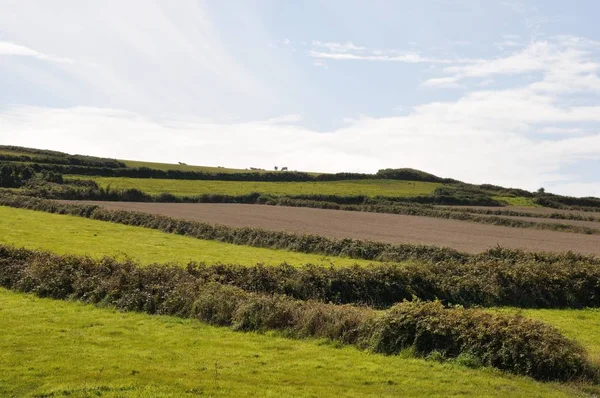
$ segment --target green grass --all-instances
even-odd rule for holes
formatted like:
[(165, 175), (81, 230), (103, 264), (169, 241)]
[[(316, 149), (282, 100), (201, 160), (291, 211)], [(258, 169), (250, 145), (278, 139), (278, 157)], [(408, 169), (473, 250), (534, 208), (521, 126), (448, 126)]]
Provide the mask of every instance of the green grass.
[(170, 170), (191, 171), (215, 173), (231, 173), (248, 172), (252, 170), (249, 170), (220, 167), (203, 166), (189, 165), (185, 165), (166, 163), (148, 162), (144, 161), (122, 160), (118, 161), (125, 163), (127, 167), (134, 168), (145, 167), (153, 169), (162, 170)]
[(0, 290), (0, 396), (141, 397), (221, 396), (225, 397), (423, 397), (476, 396), (563, 397), (581, 395), (574, 387), (551, 383), (541, 383), (487, 369), (473, 370), (453, 364), (444, 364), (401, 356), (389, 357), (363, 352), (351, 347), (337, 348), (328, 343), (312, 340), (299, 341), (286, 339), (274, 334), (264, 335), (232, 332), (228, 329), (208, 326), (196, 321), (169, 317), (119, 312), (74, 302), (63, 302)]
[(34, 154), (30, 154), (26, 153), (2, 149), (1, 151), (0, 149), (0, 155), (6, 155), (19, 156), (21, 155), (34, 156)]
[(565, 335), (581, 343), (587, 350), (591, 360), (600, 364), (600, 308), (578, 310), (570, 309), (566, 310), (546, 309), (527, 309), (503, 308), (499, 311), (515, 313), (520, 313), (524, 316), (536, 319), (552, 325), (558, 328)]
[(254, 265), (258, 263), (271, 264), (280, 264), (284, 262), (294, 265), (309, 263), (321, 265), (334, 264), (338, 266), (357, 264), (367, 265), (373, 261), (336, 257), (332, 257), (223, 243), (170, 234), (146, 228), (129, 226), (71, 216), (46, 213), (0, 206), (0, 243), (36, 249), (42, 249), (61, 254), (89, 255), (96, 258), (108, 255), (121, 258), (127, 256), (139, 261), (143, 264), (170, 262), (185, 264), (190, 261), (205, 262), (211, 264), (219, 262), (246, 265)]
[(495, 200), (508, 203), (508, 205), (512, 206), (523, 207), (543, 207), (535, 202), (533, 198), (522, 197), (506, 196), (492, 196), (491, 198)]
[(360, 180), (317, 182), (278, 182), (220, 181), (157, 179), (127, 178), (117, 177), (100, 177), (66, 176), (73, 178), (92, 179), (98, 182), (102, 187), (110, 186), (117, 189), (136, 188), (148, 193), (158, 194), (167, 192), (176, 195), (223, 194), (238, 195), (256, 192), (279, 195), (317, 194), (332, 195), (403, 196), (413, 196), (430, 194), (442, 184), (436, 183), (393, 180)]
[[(170, 170), (193, 171), (213, 173), (244, 173), (248, 172), (267, 173), (272, 172), (274, 173), (279, 172), (272, 169), (268, 170), (259, 170), (241, 169), (221, 167), (209, 166), (183, 165), (179, 164), (163, 163), (141, 161), (125, 160), (118, 160), (126, 164), (127, 167), (134, 168), (145, 167), (160, 170)], [(308, 172), (308, 174), (317, 175), (324, 173)]]

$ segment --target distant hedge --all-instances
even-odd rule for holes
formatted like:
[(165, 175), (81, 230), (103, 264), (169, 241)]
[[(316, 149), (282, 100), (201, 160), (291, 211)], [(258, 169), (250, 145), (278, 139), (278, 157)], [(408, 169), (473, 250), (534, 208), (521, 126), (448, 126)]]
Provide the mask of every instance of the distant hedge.
[(326, 338), (388, 355), (410, 348), (416, 355), (425, 356), (433, 354), (449, 359), (468, 356), (483, 366), (489, 366), (542, 380), (598, 380), (598, 369), (589, 362), (585, 350), (578, 344), (566, 338), (551, 326), (516, 315), (494, 314), (475, 309), (445, 308), (438, 302), (406, 302), (398, 304), (387, 311), (379, 313), (367, 308), (326, 304), (314, 301), (299, 301), (283, 295), (262, 295), (215, 283), (200, 283), (191, 272), (182, 268), (157, 265), (141, 268), (129, 263), (120, 263), (108, 258), (99, 261), (73, 256), (58, 256), (45, 253), (0, 246), (0, 285), (6, 288), (58, 299), (73, 299), (113, 306), (123, 310), (191, 317), (214, 325), (229, 326), (238, 331), (279, 330), (291, 337), (309, 337)]
[[(129, 225), (141, 226), (166, 232), (231, 243), (337, 256), (341, 255), (359, 259), (386, 261), (399, 261), (414, 259), (438, 261), (463, 259), (470, 256), (453, 249), (422, 245), (402, 244), (392, 244), (351, 239), (335, 239), (312, 235), (298, 235), (284, 232), (263, 230), (254, 228), (236, 228), (179, 219), (147, 213), (121, 210), (108, 210), (97, 205), (61, 203), (50, 200), (0, 192), (0, 205), (64, 214), (68, 214)], [(523, 258), (524, 253), (515, 251), (511, 254)], [(594, 257), (580, 256), (594, 262), (598, 260)], [(463, 216), (462, 214), (449, 212), (450, 219), (454, 215)], [(551, 227), (557, 226), (561, 229), (562, 224), (547, 224)], [(424, 213), (410, 213), (410, 208), (406, 214), (425, 215)], [(498, 218), (500, 225), (510, 225), (503, 224), (505, 219)], [(485, 220), (490, 219), (494, 222), (493, 218), (481, 217)], [(242, 196), (250, 200), (253, 196)], [(516, 219), (515, 222), (528, 223)], [(543, 223), (532, 223), (543, 226)], [(514, 221), (507, 218), (508, 223)], [(469, 219), (458, 217), (456, 219)], [(544, 255), (550, 257), (554, 255)]]
[[(99, 187), (93, 180), (65, 180), (71, 185), (54, 185), (50, 184), (34, 185), (28, 185), (22, 194), (30, 196), (54, 199), (110, 201), (170, 203), (234, 203), (302, 207), (406, 215), (421, 216), (465, 221), (518, 228), (529, 228), (587, 234), (600, 234), (600, 224), (595, 228), (569, 224), (522, 220), (491, 215), (489, 211), (483, 215), (474, 214), (457, 209), (422, 206), (412, 201), (420, 202), (421, 197), (380, 197), (325, 195), (272, 195), (257, 193), (252, 193), (239, 195), (205, 194), (194, 196), (177, 196), (166, 193), (155, 195), (151, 195), (137, 189), (129, 189), (119, 190)], [(449, 197), (449, 202), (454, 202), (453, 197)]]
[[(347, 205), (374, 204), (418, 204), (441, 205), (480, 206), (501, 206), (501, 203), (490, 198), (480, 195), (476, 195), (448, 193), (442, 190), (435, 190), (431, 195), (413, 196), (378, 196), (372, 197), (364, 195), (301, 194), (295, 195), (273, 195), (266, 193), (253, 193), (240, 195), (210, 194), (205, 194), (193, 196), (182, 196), (165, 193), (154, 195), (148, 194), (136, 188), (120, 189), (114, 189), (110, 187), (101, 187), (92, 180), (85, 180), (74, 178), (64, 178), (64, 184), (58, 185), (30, 184), (26, 193), (32, 196), (38, 196), (53, 199), (87, 200), (138, 201), (143, 202), (210, 203), (213, 197), (219, 203), (265, 203), (272, 204), (273, 199), (290, 199), (298, 201), (297, 203), (308, 202), (314, 203), (311, 207), (320, 207), (316, 205), (323, 202)], [(248, 202), (245, 198), (250, 196), (257, 198), (261, 197), (260, 201)]]
[(34, 176), (34, 170), (30, 167), (18, 164), (0, 164), (0, 187), (13, 188), (17, 188), (22, 186), (23, 184)]
[(593, 197), (583, 198), (565, 197), (553, 195), (551, 196), (542, 196), (534, 199), (535, 203), (545, 207), (567, 210), (571, 210), (591, 212), (600, 212), (600, 198), (595, 198)]
[(434, 182), (442, 182), (446, 183), (457, 182), (456, 180), (440, 178), (431, 174), (412, 169), (391, 169), (381, 170), (375, 174), (355, 173), (346, 172), (326, 174), (318, 174), (294, 171), (264, 172), (245, 171), (233, 172), (209, 172), (189, 170), (170, 170), (154, 169), (146, 167), (131, 168), (122, 163), (115, 160), (95, 160), (84, 157), (68, 155), (71, 157), (49, 157), (21, 155), (0, 155), (0, 161), (16, 161), (25, 162), (38, 172), (44, 170), (67, 174), (90, 176), (169, 179), (202, 180), (240, 181), (284, 182), (333, 181), (379, 179), (391, 179), (411, 181)]
[(76, 215), (93, 219), (156, 229), (165, 232), (236, 244), (370, 260), (393, 261), (415, 260), (422, 263), (404, 266), (375, 264), (370, 267), (331, 268), (305, 266), (298, 269), (283, 265), (279, 267), (198, 266), (195, 271), (198, 278), (207, 281), (216, 281), (237, 286), (250, 291), (287, 294), (300, 299), (314, 299), (339, 303), (360, 303), (382, 308), (413, 296), (428, 300), (439, 299), (447, 303), (467, 305), (494, 305), (542, 308), (565, 308), (600, 307), (600, 258), (570, 253), (530, 253), (518, 250), (497, 248), (473, 255), (446, 248), (406, 244), (391, 244), (350, 239), (334, 239), (311, 235), (301, 235), (250, 228), (236, 228), (176, 219), (168, 217), (128, 211), (110, 211), (94, 205), (62, 204), (46, 200), (0, 195), (0, 204), (55, 213)]
[(55, 151), (35, 149), (13, 146), (4, 146), (0, 145), (0, 151), (12, 152), (10, 153), (0, 153), (0, 161), (21, 162), (32, 162), (46, 164), (71, 165), (76, 165), (90, 167), (96, 167), (113, 168), (126, 167), (125, 163), (112, 159), (81, 155), (71, 155), (66, 153)]
[(369, 266), (331, 267), (307, 265), (296, 267), (284, 264), (276, 266), (203, 265), (191, 265), (189, 269), (197, 278), (207, 282), (214, 281), (224, 284), (236, 286), (252, 292), (285, 294), (304, 301), (309, 299), (340, 304), (362, 304), (380, 308), (386, 308), (398, 302), (415, 298), (423, 300), (440, 300), (446, 304), (458, 304), (466, 306), (510, 306), (524, 308), (571, 308), (600, 307), (600, 269), (598, 265), (567, 256), (556, 262), (549, 261), (521, 260), (514, 262), (494, 258), (508, 255), (497, 251), (488, 252), (465, 263), (458, 261), (431, 262), (425, 261), (401, 265), (393, 264), (373, 264)]

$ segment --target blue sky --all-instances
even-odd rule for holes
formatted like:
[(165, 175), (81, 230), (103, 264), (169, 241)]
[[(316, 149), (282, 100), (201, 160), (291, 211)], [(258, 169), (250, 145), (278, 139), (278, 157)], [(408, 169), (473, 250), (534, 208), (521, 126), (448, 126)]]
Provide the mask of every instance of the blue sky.
[(287, 166), (299, 170), (372, 172), (384, 167), (412, 167), (474, 183), (485, 182), (530, 189), (542, 186), (550, 191), (579, 196), (600, 196), (600, 31), (594, 18), (600, 14), (600, 3), (593, 1), (441, 1), (204, 1), (52, 1), (4, 0), (0, 9), (0, 142), (112, 157), (239, 167)]

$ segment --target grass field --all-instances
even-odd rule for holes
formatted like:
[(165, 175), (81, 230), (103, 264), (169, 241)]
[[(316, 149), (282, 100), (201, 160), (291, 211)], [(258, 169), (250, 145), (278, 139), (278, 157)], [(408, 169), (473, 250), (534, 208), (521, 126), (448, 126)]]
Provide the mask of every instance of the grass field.
[(330, 195), (405, 196), (427, 195), (432, 192), (442, 184), (436, 183), (393, 180), (360, 180), (317, 182), (279, 182), (221, 181), (157, 179), (126, 178), (118, 177), (98, 177), (68, 176), (72, 178), (93, 179), (104, 187), (109, 185), (113, 188), (123, 189), (130, 188), (137, 188), (147, 193), (158, 194), (166, 192), (176, 195), (223, 194), (238, 195), (256, 192), (279, 195), (318, 194)]
[[(168, 163), (162, 163), (128, 160), (118, 160), (121, 162), (125, 163), (127, 167), (134, 168), (143, 167), (160, 170), (170, 170), (191, 171), (215, 173), (231, 173), (248, 172), (252, 170), (249, 170), (220, 167), (203, 166), (174, 164)], [(256, 171), (260, 173), (265, 171)]]
[(491, 198), (498, 201), (507, 203), (511, 206), (522, 207), (543, 207), (535, 202), (533, 198), (524, 197), (504, 196), (492, 196)]
[(273, 334), (260, 335), (233, 332), (227, 329), (208, 326), (192, 320), (132, 313), (122, 313), (79, 303), (41, 299), (0, 289), (0, 396), (140, 397), (195, 396), (277, 397), (282, 396), (307, 397), (442, 397), (476, 395), (480, 396), (559, 397), (582, 395), (572, 386), (538, 382), (486, 369), (474, 370), (454, 364), (443, 364), (400, 356), (390, 357), (362, 352), (351, 347), (335, 348), (331, 344), (312, 340), (301, 341), (286, 339)]
[(48, 250), (60, 254), (89, 255), (96, 258), (108, 255), (122, 258), (126, 256), (139, 261), (143, 264), (171, 262), (185, 264), (191, 261), (213, 263), (232, 263), (246, 265), (254, 265), (260, 262), (266, 264), (280, 264), (284, 262), (294, 265), (309, 263), (316, 264), (345, 266), (355, 264), (368, 265), (371, 261), (317, 255), (236, 245), (169, 234), (150, 229), (123, 225), (71, 216), (46, 213), (0, 206), (0, 243), (31, 248)]

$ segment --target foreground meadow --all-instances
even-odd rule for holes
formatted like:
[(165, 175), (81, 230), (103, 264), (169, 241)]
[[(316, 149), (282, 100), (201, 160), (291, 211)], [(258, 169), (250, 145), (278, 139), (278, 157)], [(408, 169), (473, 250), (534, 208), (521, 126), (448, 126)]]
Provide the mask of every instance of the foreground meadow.
[(77, 176), (68, 176), (69, 178), (92, 179), (104, 188), (108, 186), (118, 189), (136, 188), (150, 194), (170, 193), (179, 196), (188, 196), (206, 194), (242, 195), (256, 192), (275, 195), (292, 195), (311, 194), (348, 196), (353, 195), (378, 196), (414, 196), (430, 194), (442, 184), (427, 182), (392, 180), (360, 180), (313, 182), (276, 182), (242, 181), (183, 180), (115, 177), (99, 177)]
[(387, 356), (365, 353), (351, 347), (335, 348), (330, 343), (314, 340), (289, 340), (274, 334), (237, 333), (224, 328), (208, 326), (196, 321), (170, 317), (118, 312), (79, 303), (44, 299), (0, 289), (0, 353), (0, 396), (142, 397), (218, 396), (373, 397), (412, 396), (416, 397), (481, 396), (560, 397), (584, 395), (574, 387), (552, 383), (542, 383), (488, 369), (471, 369), (455, 364), (445, 364), (400, 356)]
[(36, 249), (42, 249), (61, 254), (89, 255), (96, 258), (107, 256), (128, 257), (145, 264), (170, 262), (174, 263), (185, 264), (191, 261), (211, 263), (230, 263), (246, 265), (287, 263), (293, 265), (305, 264), (346, 266), (356, 264), (367, 265), (373, 261), (319, 255), (230, 244), (165, 233), (155, 230), (139, 227), (129, 226), (65, 215), (52, 214), (29, 210), (18, 209), (0, 206), (0, 243)]

